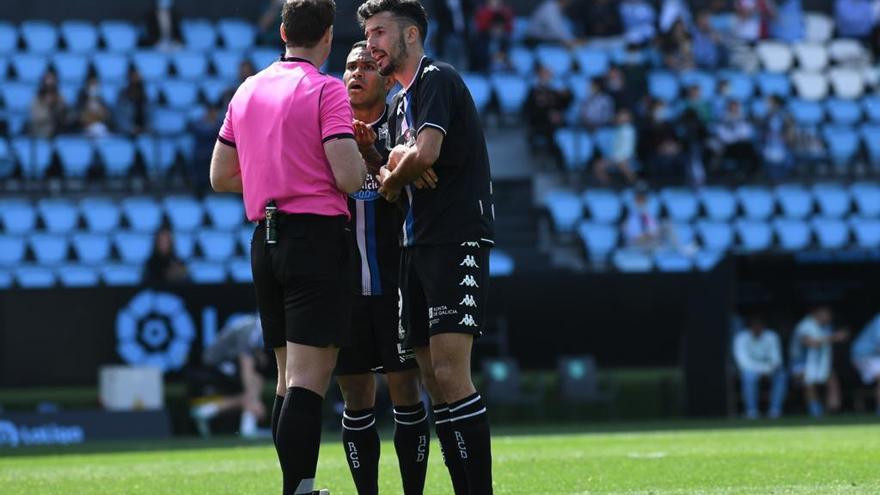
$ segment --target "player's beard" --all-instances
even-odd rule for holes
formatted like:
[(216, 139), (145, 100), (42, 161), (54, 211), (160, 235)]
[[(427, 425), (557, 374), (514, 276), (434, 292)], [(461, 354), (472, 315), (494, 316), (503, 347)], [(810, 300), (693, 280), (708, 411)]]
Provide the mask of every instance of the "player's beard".
[(385, 77), (391, 76), (403, 66), (408, 56), (407, 46), (404, 41), (404, 34), (402, 29), (399, 34), (399, 38), (397, 48), (397, 52), (393, 58), (389, 54), (388, 57), (389, 61), (385, 68), (379, 70), (379, 74)]

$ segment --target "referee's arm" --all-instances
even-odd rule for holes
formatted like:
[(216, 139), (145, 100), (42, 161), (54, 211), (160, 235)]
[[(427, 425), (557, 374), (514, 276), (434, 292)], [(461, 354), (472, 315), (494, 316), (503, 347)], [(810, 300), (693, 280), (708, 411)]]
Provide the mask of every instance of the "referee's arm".
[(210, 166), (210, 180), (212, 187), (215, 192), (220, 192), (243, 193), (240, 165), (236, 148), (228, 145), (218, 140), (215, 145)]

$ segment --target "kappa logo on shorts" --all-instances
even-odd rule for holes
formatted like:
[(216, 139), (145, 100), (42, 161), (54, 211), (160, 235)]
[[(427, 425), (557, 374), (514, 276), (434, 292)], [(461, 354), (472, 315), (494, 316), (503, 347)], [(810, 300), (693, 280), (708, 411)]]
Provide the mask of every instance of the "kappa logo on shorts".
[(461, 321), (457, 324), (464, 326), (471, 327), (476, 327), (478, 326), (475, 321), (473, 317), (469, 314), (465, 314)]
[(479, 288), (479, 286), (476, 281), (472, 275), (466, 275), (460, 283), (459, 285), (461, 286), (474, 287)]
[(479, 268), (478, 264), (477, 264), (475, 259), (474, 256), (470, 255), (466, 255), (462, 262), (461, 262), (459, 266), (464, 266), (472, 268)]
[(473, 307), (477, 307), (477, 304), (474, 297), (467, 293), (459, 304), (461, 306)]

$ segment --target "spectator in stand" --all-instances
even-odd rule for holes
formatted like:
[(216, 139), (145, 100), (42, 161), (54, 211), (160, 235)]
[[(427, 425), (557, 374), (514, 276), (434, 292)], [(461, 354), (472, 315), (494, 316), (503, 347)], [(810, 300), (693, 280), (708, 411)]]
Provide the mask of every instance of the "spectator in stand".
[(188, 269), (176, 256), (173, 249), (174, 242), (171, 230), (164, 226), (156, 233), (152, 253), (145, 266), (144, 273), (144, 282), (148, 285), (160, 286), (185, 282), (188, 280)]
[(575, 18), (582, 20), (583, 30), (586, 36), (593, 38), (615, 37), (621, 35), (623, 31), (620, 15), (619, 8), (615, 0), (582, 0), (575, 5), (576, 14)]
[(660, 31), (666, 34), (678, 22), (683, 22), (686, 30), (690, 29), (693, 23), (692, 15), (688, 6), (684, 0), (664, 0), (661, 7), (659, 23)]
[(712, 104), (712, 120), (717, 122), (724, 118), (727, 112), (727, 105), (730, 99), (730, 82), (726, 79), (719, 79), (716, 84), (715, 93), (715, 97)]
[(628, 247), (652, 250), (660, 246), (663, 241), (663, 234), (659, 220), (651, 211), (648, 204), (648, 196), (650, 189), (646, 182), (640, 181), (634, 187), (635, 193), (632, 205), (623, 226), (623, 236)]
[(281, 49), (282, 44), (279, 38), (279, 32), (278, 27), (281, 20), (281, 11), (286, 0), (267, 0), (265, 9), (257, 22), (258, 30), (258, 41), (260, 45), (272, 46), (276, 46)]
[(802, 319), (797, 326), (790, 342), (789, 357), (793, 376), (803, 383), (809, 413), (814, 417), (822, 417), (825, 409), (819, 399), (818, 386), (826, 386), (826, 405), (829, 411), (839, 410), (841, 403), (840, 385), (832, 366), (833, 344), (843, 342), (849, 339), (849, 333), (845, 330), (834, 331), (832, 324), (833, 313), (828, 306), (818, 306)]
[(30, 132), (37, 137), (49, 138), (60, 132), (64, 131), (68, 124), (69, 113), (67, 105), (63, 97), (59, 92), (57, 75), (51, 68), (43, 76), (38, 89), (37, 95), (31, 104), (30, 115)]
[(536, 45), (540, 43), (559, 43), (571, 48), (580, 43), (573, 32), (571, 20), (567, 17), (565, 12), (572, 0), (545, 0), (542, 4), (535, 10), (530, 19), (526, 34), (526, 43), (530, 45)]
[(639, 133), (639, 156), (646, 169), (646, 174), (651, 178), (652, 182), (681, 183), (685, 175), (686, 167), (686, 158), (684, 144), (678, 135), (674, 126), (671, 109), (662, 101), (656, 100), (649, 105), (650, 111), (647, 122)]
[(754, 175), (759, 169), (760, 159), (754, 147), (755, 132), (754, 127), (743, 115), (740, 102), (731, 99), (727, 104), (727, 110), (723, 119), (715, 127), (715, 137), (719, 144), (719, 156), (721, 161), (719, 165), (723, 167), (728, 160), (734, 164), (733, 173), (741, 179)]
[(666, 68), (676, 72), (680, 72), (694, 68), (694, 58), (691, 37), (683, 20), (679, 19), (673, 25), (670, 30), (662, 35), (659, 41), (660, 50), (663, 57), (663, 62)]
[(155, 7), (148, 14), (146, 20), (146, 36), (143, 43), (147, 46), (152, 46), (161, 50), (170, 50), (178, 48), (182, 42), (182, 36), (180, 26), (180, 18), (178, 13), (174, 7), (174, 0), (156, 0)]
[(692, 49), (694, 61), (698, 68), (712, 70), (724, 66), (725, 52), (720, 36), (712, 27), (710, 15), (708, 11), (702, 11), (698, 14), (696, 27), (693, 31), (692, 36)]
[(836, 27), (836, 35), (839, 37), (865, 39), (869, 37), (872, 31), (877, 24), (878, 16), (880, 13), (880, 3), (876, 0), (835, 0), (834, 10)]
[(620, 15), (624, 29), (624, 35), (628, 43), (639, 45), (647, 42), (653, 39), (656, 33), (656, 19), (657, 15), (654, 6), (646, 0), (623, 0), (620, 5)]
[(783, 101), (779, 96), (771, 95), (767, 100), (767, 113), (763, 121), (761, 141), (765, 172), (771, 180), (777, 180), (785, 178), (790, 172), (793, 165), (792, 149), (794, 140), (792, 119), (788, 115), (783, 106)]
[(549, 151), (554, 157), (561, 168), (563, 164), (563, 159), (561, 151), (556, 144), (554, 138), (555, 131), (564, 125), (564, 115), (571, 103), (573, 98), (571, 92), (567, 89), (559, 89), (553, 85), (553, 73), (547, 68), (543, 66), (537, 66), (538, 81), (531, 89), (527, 97), (525, 108), (529, 126), (529, 140), (532, 151)]
[(856, 338), (851, 347), (851, 355), (852, 363), (859, 372), (864, 384), (869, 386), (875, 384), (875, 402), (876, 414), (880, 417), (880, 313), (874, 319), (867, 324), (859, 336)]
[(617, 170), (622, 174), (628, 183), (632, 184), (636, 182), (637, 177), (633, 170), (632, 163), (635, 156), (636, 140), (636, 131), (633, 125), (630, 112), (626, 109), (622, 109), (617, 112), (610, 156), (599, 159), (595, 164), (595, 174), (598, 181), (604, 185), (609, 183), (609, 170)]
[(626, 106), (632, 109), (635, 113), (640, 115), (645, 112), (645, 96), (648, 92), (648, 86), (647, 77), (648, 73), (645, 54), (637, 45), (632, 44), (628, 44), (625, 51), (622, 65), (620, 67), (626, 84), (624, 89), (625, 95)]
[(770, 26), (770, 33), (772, 37), (781, 41), (789, 43), (794, 43), (802, 40), (804, 36), (804, 14), (801, 0), (784, 0), (777, 5), (775, 12), (775, 16)]
[(490, 72), (496, 73), (507, 72), (515, 72), (515, 68), (511, 60), (507, 51), (497, 51), (493, 53), (489, 68)]
[(617, 66), (612, 65), (609, 69), (606, 75), (605, 84), (606, 91), (612, 99), (614, 103), (614, 107), (618, 109), (623, 108), (628, 108), (632, 113), (636, 109), (639, 95), (632, 90), (632, 85), (628, 85), (623, 71)]
[(708, 125), (712, 118), (713, 111), (710, 102), (703, 97), (702, 88), (699, 84), (692, 84), (686, 88), (686, 98), (683, 107), (683, 111), (692, 110), (703, 125)]
[(593, 129), (609, 125), (614, 117), (614, 102), (610, 96), (605, 92), (602, 86), (602, 79), (597, 77), (592, 79), (589, 84), (589, 94), (581, 104), (579, 111), (581, 123), (588, 128)]
[(748, 328), (740, 331), (735, 337), (733, 345), (734, 358), (740, 373), (740, 380), (742, 399), (746, 409), (746, 418), (751, 419), (758, 419), (759, 383), (762, 378), (768, 378), (771, 384), (770, 403), (768, 413), (768, 417), (775, 419), (780, 417), (786, 393), (787, 377), (783, 364), (780, 341), (778, 334), (772, 330), (768, 329), (762, 320), (754, 317), (749, 323)]
[(511, 7), (505, 4), (504, 0), (490, 0), (476, 11), (475, 26), (478, 39), (476, 44), (472, 48), (474, 60), (474, 70), (485, 70), (492, 65), (493, 54), (508, 52), (513, 28), (514, 13)]
[(738, 39), (745, 42), (754, 42), (769, 36), (769, 25), (772, 19), (775, 18), (775, 6), (771, 0), (736, 0), (735, 7), (734, 36)]
[(209, 190), (210, 186), (209, 175), (209, 167), (217, 135), (222, 124), (222, 118), (225, 113), (221, 114), (216, 106), (209, 105), (201, 119), (191, 124), (191, 130), (194, 140), (194, 151), (192, 160), (189, 165), (189, 179), (196, 193), (201, 194)]
[(472, 66), (474, 62), (471, 58), (473, 54), (472, 45), (470, 38), (471, 29), (469, 23), (473, 17), (474, 9), (473, 0), (436, 0), (434, 3), (437, 26), (435, 41), (436, 50), (439, 58), (462, 70), (466, 70)]
[(100, 92), (101, 88), (100, 83), (96, 75), (93, 74), (88, 77), (85, 85), (78, 96), (77, 108), (78, 122), (84, 133), (88, 136), (94, 138), (102, 137), (108, 135), (111, 116), (110, 111)]
[(146, 127), (147, 122), (146, 115), (146, 109), (148, 101), (144, 83), (141, 75), (136, 67), (132, 66), (128, 71), (127, 84), (119, 93), (115, 110), (115, 124), (119, 131), (129, 135), (136, 135), (141, 133)]

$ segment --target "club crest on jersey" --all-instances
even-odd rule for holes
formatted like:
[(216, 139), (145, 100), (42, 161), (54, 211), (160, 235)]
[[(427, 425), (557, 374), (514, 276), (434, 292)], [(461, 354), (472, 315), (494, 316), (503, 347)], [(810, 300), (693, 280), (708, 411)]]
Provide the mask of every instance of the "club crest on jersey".
[(355, 200), (364, 201), (376, 201), (380, 196), (378, 192), (379, 184), (375, 177), (372, 174), (368, 174), (361, 189), (354, 193), (350, 193), (349, 197)]
[(389, 138), (389, 134), (388, 125), (385, 121), (379, 129), (377, 135), (377, 141), (384, 142), (388, 142)]

